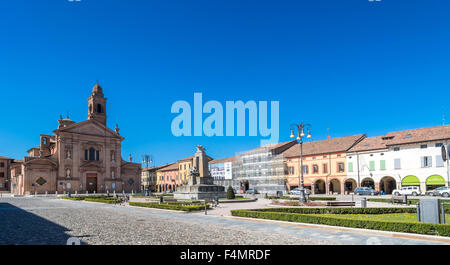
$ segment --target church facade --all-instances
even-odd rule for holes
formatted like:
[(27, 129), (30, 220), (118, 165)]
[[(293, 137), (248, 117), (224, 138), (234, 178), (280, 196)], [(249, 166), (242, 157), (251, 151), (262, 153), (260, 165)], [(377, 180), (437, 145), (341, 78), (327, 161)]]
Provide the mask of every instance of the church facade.
[(28, 149), (28, 154), (23, 161), (12, 163), (11, 168), (11, 192), (20, 195), (30, 194), (61, 193), (69, 192), (74, 193), (89, 193), (122, 192), (139, 192), (141, 188), (141, 167), (139, 163), (132, 163), (131, 154), (128, 162), (121, 158), (121, 144), (124, 139), (119, 133), (118, 125), (113, 131), (106, 126), (107, 116), (106, 99), (99, 84), (95, 84), (91, 95), (88, 99), (88, 120), (77, 123), (68, 118), (58, 120), (59, 125), (52, 135), (40, 134), (40, 146)]

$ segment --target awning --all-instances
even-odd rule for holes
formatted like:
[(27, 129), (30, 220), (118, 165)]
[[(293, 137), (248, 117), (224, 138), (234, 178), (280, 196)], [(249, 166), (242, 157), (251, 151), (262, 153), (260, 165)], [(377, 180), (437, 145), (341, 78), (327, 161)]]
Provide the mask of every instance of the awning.
[(442, 176), (438, 175), (433, 175), (429, 177), (428, 177), (426, 181), (426, 185), (441, 185), (445, 186), (445, 180)]
[(415, 176), (411, 175), (409, 176), (405, 176), (407, 177), (403, 178), (402, 182), (402, 186), (420, 186), (420, 182), (418, 178)]

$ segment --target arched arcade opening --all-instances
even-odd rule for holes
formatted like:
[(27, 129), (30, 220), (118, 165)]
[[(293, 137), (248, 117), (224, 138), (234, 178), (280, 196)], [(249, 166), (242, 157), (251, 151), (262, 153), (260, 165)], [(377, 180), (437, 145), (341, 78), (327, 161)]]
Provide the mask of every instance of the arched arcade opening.
[(337, 193), (338, 194), (342, 193), (341, 192), (341, 184), (339, 180), (337, 179), (332, 179), (329, 183), (329, 190), (331, 194)]
[(323, 180), (319, 179), (316, 181), (315, 182), (314, 189), (315, 189), (314, 193), (317, 194), (324, 194), (326, 193), (325, 182)]
[(386, 194), (392, 194), (393, 190), (397, 189), (396, 185), (396, 181), (393, 177), (389, 176), (386, 176), (381, 179), (379, 184), (380, 186), (380, 192), (384, 192)]
[(375, 187), (374, 180), (371, 178), (364, 178), (361, 182), (361, 186), (364, 187), (368, 187), (374, 189), (375, 189)]

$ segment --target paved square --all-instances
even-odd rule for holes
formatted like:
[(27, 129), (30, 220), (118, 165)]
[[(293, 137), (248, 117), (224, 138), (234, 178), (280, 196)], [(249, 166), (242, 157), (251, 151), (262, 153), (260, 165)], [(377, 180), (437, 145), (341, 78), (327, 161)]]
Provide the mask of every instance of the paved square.
[(241, 244), (245, 245), (260, 244), (371, 244), (435, 244), (440, 242), (421, 240), (415, 240), (352, 232), (344, 232), (331, 229), (304, 227), (297, 224), (283, 224), (230, 218), (211, 213), (206, 216), (200, 213), (179, 213), (153, 209), (139, 208), (48, 198), (0, 198), (0, 226), (2, 230), (0, 237), (0, 244), (20, 244), (57, 245), (66, 244), (69, 237), (76, 237), (80, 239), (82, 244), (109, 244), (113, 245), (134, 244), (175, 244), (209, 245), (214, 244)]

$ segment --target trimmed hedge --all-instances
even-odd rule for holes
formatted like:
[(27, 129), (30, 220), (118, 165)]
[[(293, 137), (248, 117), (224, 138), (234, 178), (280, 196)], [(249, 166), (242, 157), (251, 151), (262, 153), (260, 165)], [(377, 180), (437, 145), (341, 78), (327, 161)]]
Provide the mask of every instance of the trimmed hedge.
[(121, 203), (122, 201), (122, 199), (120, 198), (116, 198), (115, 201), (113, 197), (101, 198), (88, 197), (84, 199), (86, 200), (85, 201), (93, 202), (108, 203), (108, 204)]
[(378, 214), (401, 213), (416, 213), (416, 208), (265, 208), (263, 209), (250, 209), (246, 211), (269, 212), (294, 213), (301, 214), (324, 214), (322, 213), (331, 214)]
[(83, 200), (86, 198), (82, 197), (73, 197), (63, 196), (62, 199), (74, 200), (79, 201), (79, 200)]
[(110, 196), (101, 195), (97, 196), (77, 196), (71, 197), (65, 196), (61, 198), (64, 199), (79, 201), (83, 200), (85, 201), (96, 202), (107, 203), (111, 204), (118, 203), (122, 202), (122, 199), (118, 197), (117, 197), (115, 201), (114, 202), (114, 197)]
[[(306, 213), (295, 213), (288, 211), (271, 211), (272, 209), (263, 209), (266, 211), (256, 210), (232, 210), (231, 212), (233, 216), (247, 217), (265, 219), (304, 223), (321, 224), (335, 226), (358, 228), (378, 230), (387, 231), (412, 233), (434, 235), (445, 236), (450, 237), (450, 225), (439, 224), (421, 223), (397, 222), (362, 220), (358, 220), (335, 217), (328, 217), (309, 215)], [(323, 209), (311, 208), (310, 207), (311, 213), (318, 213)], [(349, 208), (340, 208), (344, 211), (338, 213), (346, 213)], [(358, 208), (364, 210), (371, 209), (369, 208)], [(382, 208), (373, 208), (377, 210)], [(390, 210), (395, 208), (386, 208)], [(339, 210), (337, 209), (328, 209), (331, 210)], [(361, 211), (357, 213), (364, 213)]]
[[(336, 199), (336, 197), (311, 197), (311, 196), (307, 199), (310, 201), (335, 201)], [(275, 199), (292, 200), (299, 200), (299, 198), (294, 197), (282, 196), (279, 198), (275, 196), (268, 196), (269, 199)]]
[[(173, 210), (188, 211), (186, 212), (197, 211), (201, 211), (205, 209), (205, 205), (203, 204), (189, 204), (173, 203), (169, 204), (163, 203), (162, 204), (156, 203), (150, 203), (134, 202), (130, 202), (129, 205), (132, 206), (144, 207), (153, 208), (166, 209)], [(206, 207), (209, 208), (209, 204), (206, 204)]]
[(313, 201), (336, 201), (336, 197), (309, 197), (308, 200)]

